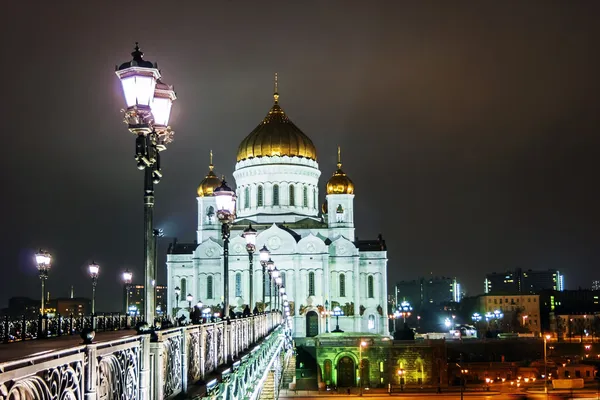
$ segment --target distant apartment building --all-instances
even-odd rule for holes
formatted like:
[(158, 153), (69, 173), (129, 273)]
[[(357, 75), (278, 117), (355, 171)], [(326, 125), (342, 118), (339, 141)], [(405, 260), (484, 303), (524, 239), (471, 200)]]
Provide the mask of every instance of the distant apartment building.
[(557, 270), (552, 269), (546, 270), (523, 270), (519, 268), (501, 273), (491, 273), (487, 274), (484, 282), (484, 293), (489, 294), (516, 293), (531, 294), (537, 293), (544, 290), (553, 290), (560, 291), (564, 290), (564, 276)]
[(497, 309), (503, 313), (503, 321), (499, 321), (504, 325), (513, 329), (520, 326), (535, 334), (539, 334), (541, 330), (540, 296), (536, 294), (505, 294), (497, 295), (487, 294), (479, 297), (479, 313), (484, 316), (488, 313), (494, 313)]
[(595, 280), (593, 281), (592, 282), (592, 290), (596, 291), (599, 290), (600, 290), (600, 280)]
[[(124, 288), (124, 296), (123, 309), (126, 314), (128, 309), (129, 314), (138, 315), (142, 315), (144, 311), (144, 285), (134, 285), (129, 286), (128, 288)], [(157, 285), (156, 288), (156, 299), (155, 304), (157, 308), (157, 315), (161, 315), (167, 311), (167, 286)]]
[(567, 319), (587, 318), (591, 315), (600, 315), (600, 290), (567, 290), (561, 291), (547, 290), (540, 292), (540, 304), (542, 315), (542, 325), (544, 329), (550, 329), (554, 331), (557, 329), (554, 325), (554, 321), (558, 318)]
[(439, 277), (431, 277), (429, 278), (421, 278), (409, 281), (401, 281), (396, 284), (395, 292), (396, 296), (396, 304), (399, 304), (403, 301), (408, 301), (414, 309), (427, 308), (438, 308), (443, 307), (449, 303), (460, 302), (462, 296), (460, 284), (455, 278)]

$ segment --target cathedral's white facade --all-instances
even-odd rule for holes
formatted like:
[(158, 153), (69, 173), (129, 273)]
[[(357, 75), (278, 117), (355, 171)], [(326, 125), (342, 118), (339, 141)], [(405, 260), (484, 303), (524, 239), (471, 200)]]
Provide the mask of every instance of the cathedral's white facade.
[[(354, 212), (354, 185), (341, 169), (341, 159), (337, 170), (327, 183), (326, 204), (319, 206), (319, 179), (321, 175), (313, 142), (291, 122), (279, 105), (277, 90), (274, 105), (261, 123), (239, 146), (234, 174), (237, 198), (236, 220), (232, 227), (229, 248), (229, 303), (240, 312), (250, 301), (250, 284), (253, 284), (254, 306), (263, 304), (263, 270), (259, 260), (258, 250), (265, 246), (270, 250), (272, 259), (281, 272), (292, 314), (295, 337), (311, 336), (335, 329), (337, 320), (333, 316), (327, 317), (327, 311), (339, 304), (346, 314), (339, 318), (340, 328), (345, 331), (387, 334), (387, 252), (382, 237), (368, 241), (355, 241)], [(180, 309), (179, 314), (186, 313), (188, 293), (205, 305), (216, 306), (223, 304), (223, 244), (220, 224), (216, 217), (213, 191), (220, 183), (214, 172), (211, 158), (210, 170), (198, 189), (198, 216), (197, 239), (195, 243), (172, 243), (167, 256), (168, 282), (168, 310)], [(250, 225), (258, 231), (251, 283), (249, 261), (243, 231)], [(180, 303), (176, 305), (175, 287), (181, 288)], [(270, 299), (266, 287), (266, 303)]]

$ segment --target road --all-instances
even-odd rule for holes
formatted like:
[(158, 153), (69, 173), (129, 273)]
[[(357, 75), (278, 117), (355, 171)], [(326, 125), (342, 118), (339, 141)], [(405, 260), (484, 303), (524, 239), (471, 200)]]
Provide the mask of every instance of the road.
[[(65, 349), (75, 347), (82, 344), (82, 339), (78, 334), (71, 336), (64, 336), (46, 339), (40, 339), (23, 341), (5, 344), (0, 344), (0, 363), (17, 360)], [(103, 332), (97, 332), (94, 342), (105, 342), (130, 337), (136, 335), (136, 330), (127, 330)]]

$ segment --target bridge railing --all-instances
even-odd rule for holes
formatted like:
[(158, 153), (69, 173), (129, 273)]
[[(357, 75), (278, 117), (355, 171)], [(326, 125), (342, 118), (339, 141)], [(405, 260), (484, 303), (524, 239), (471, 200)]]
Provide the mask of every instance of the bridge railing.
[(97, 331), (109, 331), (133, 328), (140, 319), (138, 316), (128, 316), (120, 314), (102, 314), (94, 317), (88, 316), (76, 316), (70, 315), (66, 317), (59, 315), (52, 317), (24, 318), (26, 317), (14, 318), (5, 317), (0, 320), (0, 343), (6, 343), (43, 338), (56, 337), (64, 335), (79, 335), (84, 328), (91, 328), (94, 323)]
[[(0, 363), (0, 398), (11, 399), (21, 398), (42, 399), (101, 399), (108, 398), (131, 399), (170, 399), (185, 391), (194, 383), (211, 379), (218, 368), (226, 364), (232, 365), (234, 370), (244, 365), (244, 388), (252, 384), (252, 377), (257, 375), (255, 369), (266, 362), (265, 358), (274, 348), (275, 338), (282, 332), (281, 315), (274, 313), (218, 322), (159, 330), (149, 334), (132, 335), (118, 340), (76, 346), (64, 350), (49, 352), (15, 361)], [(260, 346), (256, 346), (257, 342), (270, 335)], [(244, 351), (250, 351), (249, 355), (239, 358)], [(108, 330), (111, 321), (106, 320)], [(257, 361), (258, 353), (262, 358)]]

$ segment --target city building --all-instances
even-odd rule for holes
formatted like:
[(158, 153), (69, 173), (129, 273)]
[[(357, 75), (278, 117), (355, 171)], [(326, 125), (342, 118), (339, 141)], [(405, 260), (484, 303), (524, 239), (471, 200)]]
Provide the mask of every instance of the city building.
[[(588, 290), (566, 290), (562, 291), (550, 290), (540, 291), (540, 304), (542, 315), (542, 326), (544, 330), (548, 330), (565, 335), (571, 335), (574, 331), (571, 325), (567, 323), (572, 319), (576, 321), (580, 318), (586, 319), (600, 314), (600, 291)], [(591, 324), (588, 321), (577, 322), (576, 327)], [(598, 331), (600, 327), (589, 327), (589, 330)], [(583, 330), (576, 328), (578, 332)]]
[(91, 300), (87, 298), (77, 297), (68, 297), (66, 298), (58, 298), (51, 300), (50, 305), (52, 307), (56, 310), (56, 313), (62, 316), (68, 316), (72, 315), (75, 317), (79, 317), (89, 315), (91, 312)]
[(462, 297), (460, 285), (456, 278), (440, 277), (431, 277), (429, 278), (420, 278), (416, 280), (398, 282), (395, 287), (396, 297), (396, 303), (399, 304), (403, 301), (408, 301), (415, 310), (427, 309), (445, 309), (450, 303), (459, 303)]
[(479, 296), (479, 304), (478, 313), (484, 317), (487, 313), (494, 314), (495, 310), (502, 313), (501, 321), (498, 321), (499, 325), (508, 331), (514, 331), (520, 328), (531, 333), (538, 334), (542, 331), (541, 325), (540, 296), (535, 294), (509, 294), (495, 295), (490, 294)]
[(504, 293), (537, 293), (543, 290), (555, 290), (560, 291), (564, 290), (564, 276), (557, 270), (550, 269), (548, 270), (523, 270), (519, 268), (501, 273), (487, 273), (484, 282), (484, 292), (497, 294)]
[[(144, 285), (133, 284), (123, 288), (123, 310), (128, 310), (124, 312), (133, 315), (140, 315), (143, 313), (144, 301)], [(156, 285), (156, 308), (157, 316), (162, 316), (167, 309), (167, 287), (162, 285)]]
[[(293, 334), (297, 337), (312, 337), (324, 332), (332, 325), (331, 318), (323, 318), (334, 307), (339, 306), (345, 314), (338, 321), (343, 331), (387, 334), (387, 258), (386, 245), (381, 235), (373, 240), (358, 240), (355, 235), (354, 214), (355, 185), (342, 169), (342, 162), (339, 149), (337, 167), (325, 186), (325, 204), (319, 204), (320, 172), (315, 144), (288, 117), (279, 104), (277, 89), (274, 94), (274, 102), (263, 121), (239, 144), (234, 173), (237, 198), (237, 218), (232, 226), (229, 247), (229, 303), (239, 313), (247, 306), (263, 309), (263, 292), (266, 304), (270, 302), (268, 287), (263, 281), (263, 271), (257, 252), (254, 256), (251, 275), (243, 230), (250, 226), (257, 230), (256, 250), (266, 246), (281, 275), (290, 304), (293, 321)], [(216, 215), (216, 201), (212, 191), (221, 184), (215, 173), (211, 158), (208, 173), (197, 188), (198, 222), (196, 243), (172, 243), (167, 254), (168, 284), (168, 310), (174, 310), (176, 298), (173, 288), (180, 287), (181, 293), (177, 307), (179, 314), (187, 315), (186, 293), (210, 306), (223, 307), (223, 245), (220, 223)], [(254, 304), (250, 304), (250, 281), (253, 285)]]

